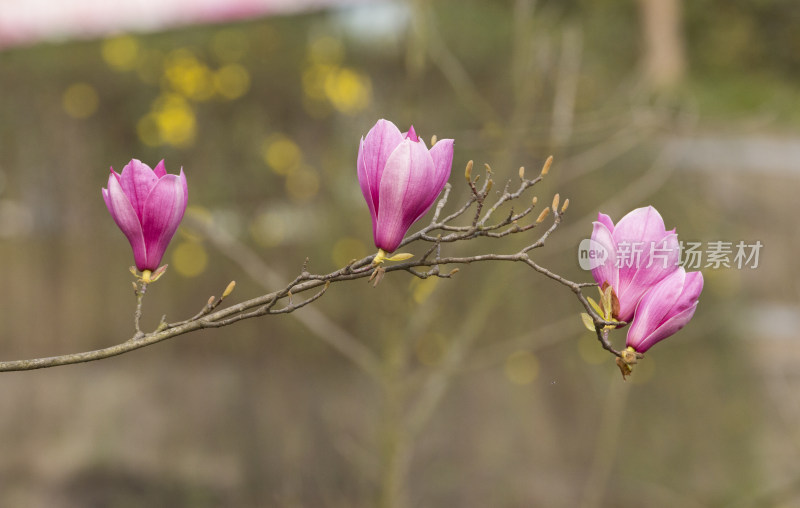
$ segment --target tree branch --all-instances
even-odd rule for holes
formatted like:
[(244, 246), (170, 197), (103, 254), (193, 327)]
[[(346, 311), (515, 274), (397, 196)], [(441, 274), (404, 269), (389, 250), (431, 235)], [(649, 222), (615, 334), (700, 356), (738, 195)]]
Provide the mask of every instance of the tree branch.
[[(530, 258), (530, 252), (545, 245), (546, 240), (559, 227), (567, 207), (567, 202), (559, 210), (556, 198), (550, 210), (544, 210), (535, 221), (525, 225), (517, 225), (517, 220), (527, 217), (534, 207), (536, 200), (521, 213), (516, 215), (512, 211), (499, 222), (487, 225), (494, 213), (504, 204), (520, 198), (526, 190), (540, 181), (547, 171), (533, 179), (526, 179), (521, 168), (520, 173), (521, 184), (514, 193), (508, 191), (509, 183), (493, 205), (487, 208), (482, 216), (483, 204), (492, 188), (491, 171), (487, 164), (487, 178), (481, 190), (474, 185), (477, 179), (468, 181), (472, 194), (465, 204), (443, 219), (438, 219), (447, 203), (451, 188), (448, 184), (436, 207), (432, 220), (426, 227), (404, 239), (401, 246), (417, 241), (429, 241), (435, 243), (422, 257), (376, 268), (372, 264), (375, 255), (365, 257), (328, 274), (312, 274), (307, 269), (308, 259), (299, 274), (283, 288), (219, 310), (215, 309), (231, 291), (233, 286), (228, 287), (219, 300), (212, 297), (198, 314), (186, 320), (170, 323), (163, 320), (153, 332), (145, 333), (137, 330), (133, 337), (120, 344), (98, 350), (41, 358), (0, 362), (0, 371), (30, 370), (93, 361), (113, 357), (175, 337), (203, 329), (224, 327), (246, 319), (268, 315), (291, 313), (321, 299), (333, 283), (368, 278), (377, 283), (385, 273), (404, 271), (421, 278), (432, 277), (451, 278), (459, 269), (441, 271), (441, 265), (467, 265), (472, 263), (496, 261), (519, 262), (572, 290), (586, 311), (591, 315), (598, 330), (598, 338), (605, 349), (620, 357), (620, 352), (613, 349), (600, 331), (607, 325), (620, 325), (607, 322), (597, 315), (581, 292), (582, 288), (595, 284), (573, 282), (539, 265)], [(534, 242), (511, 254), (486, 253), (460, 257), (442, 256), (442, 244), (466, 241), (482, 236), (496, 239), (529, 231), (543, 224), (549, 211), (553, 214), (552, 224)], [(449, 223), (467, 213), (473, 204), (477, 204), (467, 226), (454, 226)], [(137, 291), (136, 323), (141, 315), (141, 301), (144, 291)], [(375, 368), (371, 359), (363, 365), (368, 372)], [(308, 291), (315, 291), (310, 297), (298, 300), (298, 296)], [(431, 236), (434, 231), (449, 231), (448, 235)], [(499, 233), (490, 233), (505, 226), (510, 226)]]

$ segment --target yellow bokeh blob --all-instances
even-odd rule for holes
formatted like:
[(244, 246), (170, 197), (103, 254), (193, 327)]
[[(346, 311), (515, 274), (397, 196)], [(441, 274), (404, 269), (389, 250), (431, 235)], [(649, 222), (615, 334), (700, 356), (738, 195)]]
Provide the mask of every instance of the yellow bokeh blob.
[(208, 263), (208, 256), (206, 251), (201, 243), (190, 241), (183, 241), (176, 245), (172, 253), (170, 266), (183, 276), (188, 277), (194, 277), (199, 275), (205, 271)]
[(137, 132), (142, 142), (150, 146), (168, 144), (179, 147), (186, 147), (193, 143), (196, 131), (196, 116), (191, 106), (183, 96), (176, 94), (163, 94), (154, 101), (150, 112), (137, 123)]
[(80, 119), (87, 118), (96, 112), (99, 102), (99, 98), (95, 89), (90, 85), (86, 83), (75, 83), (67, 88), (64, 92), (62, 98), (62, 105), (66, 113), (71, 117)]
[(161, 138), (168, 144), (176, 146), (185, 146), (189, 145), (193, 142), (195, 133), (195, 117), (193, 111), (187, 107), (167, 107), (158, 113), (156, 118)]
[(538, 376), (540, 367), (538, 358), (530, 351), (521, 350), (513, 353), (508, 357), (505, 363), (504, 373), (509, 381), (518, 385), (526, 385), (532, 383)]
[(281, 134), (276, 134), (268, 138), (262, 145), (262, 156), (264, 160), (275, 173), (286, 175), (298, 168), (302, 159), (302, 155), (299, 146), (286, 136)]
[(371, 81), (368, 76), (349, 68), (342, 68), (336, 72), (330, 73), (326, 76), (324, 84), (324, 90), (328, 99), (335, 108), (341, 112), (347, 114), (353, 114), (361, 111), (369, 106), (371, 99)]
[(359, 239), (351, 237), (344, 237), (336, 242), (332, 250), (332, 260), (335, 266), (340, 267), (347, 265), (353, 259), (359, 260), (369, 254), (366, 245)]
[(601, 346), (595, 334), (583, 333), (579, 339), (577, 344), (579, 356), (586, 362), (593, 365), (597, 365), (607, 361), (613, 361), (613, 357), (605, 350)]
[(233, 100), (242, 96), (249, 90), (250, 84), (250, 74), (243, 66), (236, 64), (227, 64), (214, 73), (214, 83), (216, 91), (223, 97), (229, 100)]
[(289, 173), (286, 178), (286, 189), (288, 194), (291, 199), (297, 202), (307, 202), (316, 196), (319, 190), (320, 184), (318, 173), (312, 168), (305, 166)]
[(164, 64), (164, 76), (173, 90), (194, 101), (205, 101), (213, 97), (215, 91), (213, 74), (206, 64), (202, 62), (192, 53), (186, 49), (179, 49), (170, 53), (166, 58)]
[(126, 35), (110, 39), (104, 41), (101, 47), (102, 57), (109, 66), (118, 71), (129, 71), (136, 67), (140, 49), (138, 41), (134, 37)]
[(205, 237), (201, 230), (190, 226), (190, 224), (199, 223), (201, 228), (211, 226), (214, 220), (213, 216), (210, 210), (204, 207), (196, 205), (189, 205), (185, 211), (185, 218), (191, 219), (187, 222), (185, 219), (178, 231), (178, 235), (183, 239), (199, 242)]
[(409, 284), (412, 291), (412, 297), (415, 303), (420, 304), (424, 303), (431, 295), (437, 286), (438, 282), (438, 277), (429, 277), (426, 279), (421, 279), (414, 277)]

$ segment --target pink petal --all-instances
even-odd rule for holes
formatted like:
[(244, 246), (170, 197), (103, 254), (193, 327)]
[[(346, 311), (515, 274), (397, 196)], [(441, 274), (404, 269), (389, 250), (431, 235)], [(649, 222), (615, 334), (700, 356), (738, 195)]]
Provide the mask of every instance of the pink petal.
[[(637, 245), (644, 251), (648, 250), (651, 243), (659, 241), (665, 237), (667, 233), (664, 226), (663, 220), (657, 210), (650, 206), (631, 211), (620, 220), (613, 231), (613, 239), (617, 246), (625, 243), (632, 248)], [(624, 292), (639, 268), (634, 258), (632, 263), (620, 267), (620, 291)]]
[(381, 118), (368, 133), (363, 144), (363, 170), (358, 170), (363, 192), (364, 185), (368, 188), (371, 195), (376, 215), (380, 209), (379, 192), (382, 175), (388, 159), (397, 146), (405, 140), (397, 127), (390, 121)]
[(153, 169), (154, 174), (159, 178), (164, 177), (167, 173), (165, 167), (165, 166), (163, 158)]
[(132, 248), (136, 265), (139, 270), (145, 269), (146, 261), (146, 255), (145, 242), (142, 227), (138, 217), (115, 174), (113, 171), (109, 178), (108, 185), (108, 189), (101, 189), (105, 203), (115, 222), (122, 231), (128, 240)]
[(362, 193), (369, 209), (372, 220), (373, 232), (373, 236), (375, 235), (375, 231), (377, 219), (377, 203), (374, 202), (373, 198), (373, 194), (370, 187), (373, 184), (370, 180), (366, 165), (365, 158), (364, 139), (362, 138), (360, 142), (357, 161), (357, 170), (358, 178)]
[(184, 202), (188, 204), (188, 186), (185, 175), (183, 169), (183, 167), (181, 167), (179, 175), (181, 186), (183, 190), (184, 198)]
[(676, 315), (682, 312), (686, 309), (694, 305), (699, 298), (703, 288), (704, 284), (702, 273), (698, 271), (699, 272), (690, 272), (686, 274), (683, 290), (675, 306), (670, 310), (669, 315), (672, 316)]
[(613, 232), (615, 228), (614, 224), (611, 218), (607, 215), (602, 213), (598, 213), (598, 217), (597, 222), (599, 222), (607, 227), (609, 231), (613, 233)]
[(450, 176), (452, 165), (454, 140), (450, 139), (444, 139), (439, 141), (431, 148), (429, 152), (434, 164), (434, 174), (432, 180), (429, 197), (426, 203), (423, 204), (423, 211), (413, 220), (415, 222), (425, 215), (432, 206), (441, 192)]
[(123, 169), (121, 173), (120, 180), (123, 189), (138, 217), (141, 221), (143, 217), (143, 212), (145, 201), (151, 190), (158, 180), (158, 176), (151, 170), (149, 166), (133, 158)]
[[(678, 264), (680, 253), (680, 247), (675, 233), (668, 233), (663, 239), (653, 244), (645, 243), (639, 261), (639, 269), (628, 272), (633, 274), (627, 286), (620, 280), (620, 290), (621, 305), (620, 319), (623, 315), (631, 317), (640, 298), (652, 287), (678, 269)], [(654, 245), (656, 250), (651, 263), (651, 245)]]
[(637, 349), (640, 342), (663, 323), (669, 317), (668, 313), (676, 304), (683, 290), (686, 274), (683, 268), (681, 267), (649, 290), (644, 294), (636, 307), (635, 315), (627, 336), (629, 345)]
[(616, 265), (616, 254), (611, 231), (607, 227), (602, 221), (597, 221), (593, 223), (593, 231), (591, 236), (591, 240), (597, 243), (608, 255), (603, 264), (598, 266), (592, 270), (592, 274), (596, 282), (601, 286), (607, 281), (620, 296), (618, 287), (619, 279), (619, 271)]
[(642, 339), (637, 345), (633, 345), (634, 349), (641, 353), (645, 352), (658, 342), (674, 334), (684, 327), (692, 318), (696, 310), (698, 302), (696, 300), (691, 306), (667, 320), (647, 336)]
[(147, 253), (147, 260), (145, 266), (139, 269), (155, 270), (159, 265), (167, 247), (182, 219), (186, 208), (188, 192), (185, 177), (182, 170), (180, 175), (167, 175), (158, 180), (157, 184), (153, 187), (145, 202), (142, 226)]
[(376, 246), (388, 252), (394, 251), (411, 225), (425, 208), (425, 204), (431, 199), (430, 195), (434, 190), (432, 186), (432, 179), (435, 170), (432, 158), (423, 144), (405, 140), (393, 151), (388, 160), (380, 184), (380, 205), (375, 238)]

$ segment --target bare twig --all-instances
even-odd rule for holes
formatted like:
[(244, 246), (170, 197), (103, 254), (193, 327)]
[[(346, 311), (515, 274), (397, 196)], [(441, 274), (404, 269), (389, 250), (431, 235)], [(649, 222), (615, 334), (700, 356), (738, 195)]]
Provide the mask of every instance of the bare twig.
[[(300, 274), (280, 289), (222, 309), (216, 309), (233, 288), (231, 284), (218, 301), (212, 297), (196, 315), (186, 320), (170, 323), (163, 320), (153, 332), (145, 333), (138, 329), (144, 287), (137, 291), (136, 334), (123, 343), (99, 350), (42, 358), (0, 362), (0, 371), (28, 370), (93, 361), (118, 355), (197, 330), (227, 326), (243, 320), (266, 315), (288, 314), (307, 306), (323, 296), (333, 283), (366, 278), (377, 280), (390, 272), (404, 271), (422, 279), (430, 277), (451, 278), (459, 269), (442, 270), (442, 265), (464, 265), (479, 262), (498, 261), (519, 262), (572, 290), (594, 321), (601, 344), (614, 355), (619, 356), (602, 333), (606, 326), (622, 324), (607, 322), (597, 315), (581, 292), (582, 288), (595, 284), (572, 282), (536, 263), (530, 256), (531, 251), (543, 246), (548, 238), (560, 226), (566, 207), (552, 207), (552, 225), (533, 242), (512, 254), (485, 253), (459, 257), (442, 255), (442, 244), (465, 241), (478, 237), (498, 238), (527, 231), (544, 224), (544, 214), (532, 223), (521, 225), (516, 222), (528, 216), (534, 205), (519, 214), (511, 213), (495, 224), (486, 224), (502, 204), (520, 198), (527, 189), (538, 183), (547, 172), (547, 164), (539, 177), (530, 180), (524, 178), (524, 171), (519, 171), (522, 182), (516, 192), (508, 192), (508, 185), (494, 203), (480, 215), (492, 184), (489, 175), (480, 190), (475, 185), (476, 179), (468, 179), (472, 194), (460, 208), (443, 219), (438, 219), (450, 195), (449, 184), (438, 203), (433, 219), (429, 225), (404, 239), (400, 246), (420, 240), (434, 243), (422, 257), (375, 268), (371, 265), (374, 255), (354, 261), (335, 271), (325, 274), (316, 274), (308, 272), (308, 260), (303, 264)], [(357, 341), (344, 340), (338, 336), (335, 347), (350, 357), (366, 371), (376, 375), (379, 369), (373, 354)], [(468, 212), (476, 203), (468, 226), (454, 226), (450, 223)], [(306, 291), (315, 291), (309, 298), (301, 298)], [(431, 236), (437, 230), (449, 233)]]

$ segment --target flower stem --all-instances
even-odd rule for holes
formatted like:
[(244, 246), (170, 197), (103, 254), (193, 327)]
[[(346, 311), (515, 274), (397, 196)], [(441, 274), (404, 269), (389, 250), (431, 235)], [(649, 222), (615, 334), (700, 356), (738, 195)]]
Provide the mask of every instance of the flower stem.
[(146, 292), (147, 285), (147, 281), (141, 280), (139, 286), (136, 291), (137, 303), (134, 319), (135, 322), (136, 338), (140, 337), (144, 335), (140, 328), (140, 321), (142, 314), (142, 306), (143, 298)]

